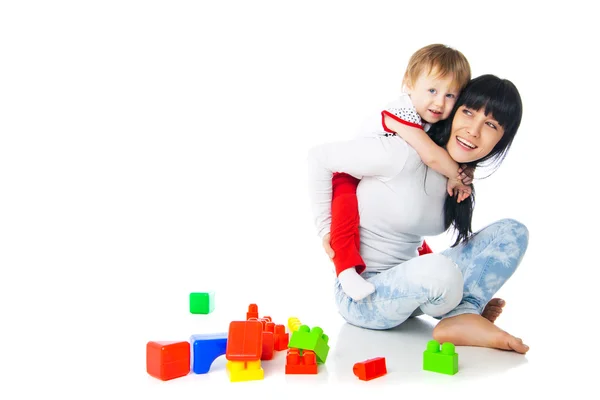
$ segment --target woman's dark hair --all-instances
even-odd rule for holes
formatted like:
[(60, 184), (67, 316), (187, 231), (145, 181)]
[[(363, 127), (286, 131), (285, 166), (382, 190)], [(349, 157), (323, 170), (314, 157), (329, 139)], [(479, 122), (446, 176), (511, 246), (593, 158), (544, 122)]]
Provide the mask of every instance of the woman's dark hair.
[[(471, 162), (466, 165), (474, 168), (478, 166), (491, 165), (496, 169), (500, 166), (512, 144), (514, 138), (520, 125), (522, 117), (522, 103), (520, 95), (516, 87), (511, 81), (499, 78), (494, 75), (486, 74), (473, 79), (468, 83), (459, 96), (450, 115), (446, 120), (434, 125), (428, 132), (434, 142), (440, 146), (445, 147), (450, 139), (452, 122), (457, 111), (463, 105), (474, 110), (479, 110), (483, 109), (486, 115), (492, 114), (494, 118), (504, 129), (503, 136), (488, 155), (476, 161)], [(457, 233), (457, 237), (452, 247), (462, 242), (467, 242), (472, 234), (471, 223), (475, 200), (475, 192), (472, 184), (472, 196), (458, 204), (455, 197), (447, 196), (444, 208), (445, 228), (452, 226)]]

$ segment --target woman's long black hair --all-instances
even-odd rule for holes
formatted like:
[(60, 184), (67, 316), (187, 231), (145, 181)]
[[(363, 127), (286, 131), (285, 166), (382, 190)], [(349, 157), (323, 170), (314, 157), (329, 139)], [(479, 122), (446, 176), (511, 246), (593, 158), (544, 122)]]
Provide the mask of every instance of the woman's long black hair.
[[(511, 81), (488, 74), (472, 79), (462, 91), (450, 115), (446, 120), (432, 126), (428, 133), (438, 146), (446, 147), (451, 135), (451, 125), (457, 110), (462, 106), (475, 110), (484, 109), (485, 115), (492, 114), (494, 119), (504, 128), (504, 135), (488, 155), (476, 161), (471, 162), (466, 165), (474, 168), (483, 165), (493, 165), (495, 169), (502, 163), (514, 139), (522, 119), (522, 104), (520, 95), (516, 87)], [(457, 234), (453, 247), (464, 241), (468, 241), (472, 233), (471, 224), (475, 201), (475, 191), (472, 184), (472, 196), (458, 204), (456, 198), (447, 195), (444, 207), (445, 228), (448, 229), (452, 226)]]

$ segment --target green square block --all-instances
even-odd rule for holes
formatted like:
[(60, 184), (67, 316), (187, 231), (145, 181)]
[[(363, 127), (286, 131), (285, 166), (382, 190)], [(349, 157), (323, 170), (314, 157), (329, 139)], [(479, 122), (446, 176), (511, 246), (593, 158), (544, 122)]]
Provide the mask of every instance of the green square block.
[(293, 332), (290, 339), (289, 338), (288, 348), (297, 348), (301, 350), (310, 350), (314, 351), (317, 358), (317, 363), (325, 363), (329, 351), (328, 336), (324, 334), (322, 328), (318, 327), (313, 327), (312, 331), (307, 325), (301, 325), (297, 330)]
[(214, 310), (215, 306), (215, 292), (192, 292), (189, 297), (190, 313), (195, 314), (209, 314)]
[(427, 348), (423, 354), (423, 370), (435, 372), (444, 374), (453, 375), (458, 372), (458, 355), (455, 351), (455, 345), (449, 342), (443, 343), (440, 350), (440, 343), (434, 340), (428, 341)]

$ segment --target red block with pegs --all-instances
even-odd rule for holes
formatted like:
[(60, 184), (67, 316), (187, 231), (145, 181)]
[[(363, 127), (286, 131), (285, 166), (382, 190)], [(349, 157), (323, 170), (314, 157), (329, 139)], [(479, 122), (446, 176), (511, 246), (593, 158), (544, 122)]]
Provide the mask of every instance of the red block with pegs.
[(370, 359), (362, 362), (356, 363), (353, 368), (353, 372), (358, 378), (362, 380), (367, 381), (380, 377), (387, 374), (386, 361), (384, 357), (378, 357), (376, 358)]
[(275, 324), (272, 322), (266, 322), (263, 332), (263, 340), (261, 360), (269, 360), (273, 359), (275, 349), (274, 344), (275, 346), (274, 337), (274, 330)]
[(285, 325), (281, 324), (275, 324), (270, 316), (259, 317), (258, 306), (253, 303), (249, 305), (246, 315), (246, 320), (255, 320), (261, 322), (263, 329), (263, 354), (261, 358), (263, 360), (269, 360), (273, 358), (274, 351), (288, 350), (289, 334), (286, 330)]
[(290, 333), (286, 332), (285, 325), (277, 324), (274, 329), (274, 347), (276, 351), (280, 351), (284, 350), (288, 348), (289, 338), (289, 334)]
[(255, 304), (250, 304), (248, 308), (248, 310), (246, 314), (246, 320), (251, 319), (249, 318), (254, 318), (258, 319), (259, 314), (258, 313), (258, 306)]
[(290, 348), (287, 353), (286, 360), (285, 374), (317, 374), (318, 368), (316, 360), (316, 356), (314, 352), (309, 350), (303, 350), (302, 354), (300, 354), (300, 350), (296, 348)]

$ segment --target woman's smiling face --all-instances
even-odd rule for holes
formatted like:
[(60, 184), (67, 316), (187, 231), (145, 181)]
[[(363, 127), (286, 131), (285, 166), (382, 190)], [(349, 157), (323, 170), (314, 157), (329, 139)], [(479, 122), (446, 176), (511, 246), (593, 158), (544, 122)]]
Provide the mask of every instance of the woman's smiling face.
[(500, 124), (495, 120), (492, 114), (485, 115), (485, 106), (478, 110), (471, 109), (463, 105), (456, 112), (452, 122), (451, 135), (446, 148), (453, 159), (458, 163), (466, 163), (478, 160), (488, 155), (500, 140), (504, 134), (504, 130)]

